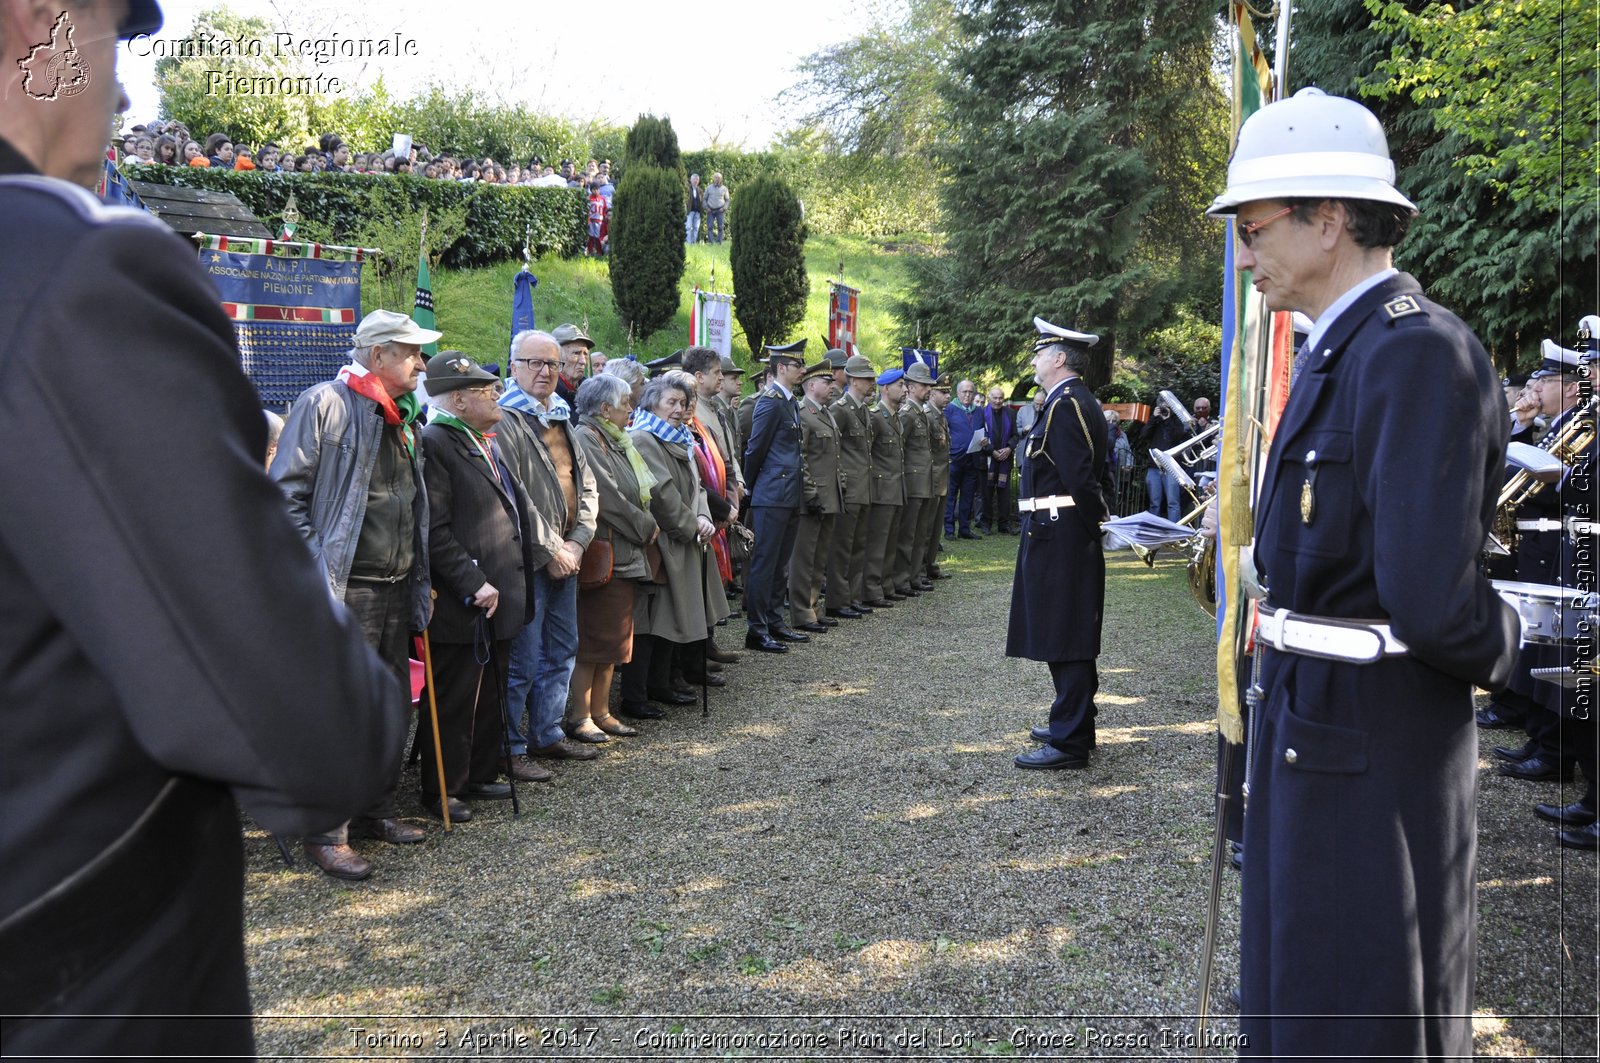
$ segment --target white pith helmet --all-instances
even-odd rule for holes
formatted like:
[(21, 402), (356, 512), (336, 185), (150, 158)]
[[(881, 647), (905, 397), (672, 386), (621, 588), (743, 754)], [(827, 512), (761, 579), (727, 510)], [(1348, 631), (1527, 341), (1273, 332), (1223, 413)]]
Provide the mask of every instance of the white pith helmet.
[(1229, 164), (1227, 187), (1206, 212), (1212, 216), (1233, 216), (1240, 205), (1253, 201), (1292, 198), (1368, 200), (1389, 203), (1415, 210), (1415, 205), (1394, 187), (1395, 171), (1382, 127), (1370, 110), (1353, 100), (1328, 95), (1316, 87), (1306, 87), (1287, 99), (1267, 105), (1248, 118), (1240, 129), (1236, 150)]

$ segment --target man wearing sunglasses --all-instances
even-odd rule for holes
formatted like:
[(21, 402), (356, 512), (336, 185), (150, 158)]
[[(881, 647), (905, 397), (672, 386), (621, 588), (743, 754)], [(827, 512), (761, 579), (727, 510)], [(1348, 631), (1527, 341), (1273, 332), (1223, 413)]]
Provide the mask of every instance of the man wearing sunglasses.
[(1266, 593), (1257, 634), (1264, 694), (1254, 725), (1245, 833), (1241, 934), (1242, 1032), (1253, 1056), (1470, 1057), (1474, 965), (1476, 732), (1471, 691), (1504, 686), (1517, 648), (1518, 620), (1475, 567), (1496, 505), (1508, 432), (1498, 377), (1481, 345), (1462, 321), (1424, 296), (1417, 281), (1392, 267), (1393, 252), (1417, 210), (1397, 189), (1383, 129), (1364, 106), (1309, 88), (1258, 111), (1242, 127), (1225, 188), (1208, 213), (1235, 218), (1239, 268), (1273, 311), (1302, 311), (1314, 320), (1304, 360), (1273, 440), (1256, 512), (1255, 564)]

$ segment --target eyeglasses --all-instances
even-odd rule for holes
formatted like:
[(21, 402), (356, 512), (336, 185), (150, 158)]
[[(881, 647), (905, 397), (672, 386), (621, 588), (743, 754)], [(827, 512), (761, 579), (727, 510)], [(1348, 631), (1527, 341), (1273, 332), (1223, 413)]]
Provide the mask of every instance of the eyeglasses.
[(512, 363), (526, 366), (537, 375), (541, 370), (552, 371), (557, 369), (561, 363), (555, 360), (512, 358)]
[(1294, 207), (1288, 206), (1262, 219), (1237, 226), (1237, 238), (1242, 245), (1247, 248), (1252, 248), (1257, 233), (1271, 223), (1292, 213)]

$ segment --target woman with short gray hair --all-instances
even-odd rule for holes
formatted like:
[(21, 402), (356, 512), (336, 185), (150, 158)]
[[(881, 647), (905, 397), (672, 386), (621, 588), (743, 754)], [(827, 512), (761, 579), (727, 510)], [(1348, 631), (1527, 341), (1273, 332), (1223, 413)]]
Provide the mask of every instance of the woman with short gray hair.
[(642, 366), (633, 358), (614, 358), (607, 361), (601, 375), (613, 376), (623, 379), (631, 388), (633, 401), (636, 406), (640, 405), (642, 392), (646, 382), (646, 373)]
[(635, 600), (638, 587), (652, 578), (648, 554), (660, 531), (649, 507), (655, 479), (626, 429), (634, 409), (631, 388), (619, 375), (600, 375), (582, 381), (573, 399), (580, 419), (575, 435), (596, 480), (599, 498), (596, 532), (580, 569), (577, 602), (578, 646), (565, 725), (566, 734), (577, 741), (604, 742), (611, 736), (635, 736), (639, 731), (610, 715), (609, 696), (615, 667), (627, 664), (633, 657)]
[(705, 557), (706, 544), (715, 532), (705, 488), (701, 484), (693, 453), (694, 439), (688, 427), (694, 394), (693, 377), (678, 370), (651, 379), (644, 389), (643, 404), (634, 414), (630, 435), (658, 484), (652, 488), (649, 507), (663, 533), (657, 541), (663, 559), (655, 590), (643, 598), (635, 612), (635, 641), (633, 659), (622, 671), (622, 713), (649, 719), (665, 714), (650, 702), (678, 705), (693, 704), (695, 697), (674, 690), (671, 674), (678, 646), (702, 647), (716, 616), (717, 597), (725, 614), (728, 605), (718, 576)]

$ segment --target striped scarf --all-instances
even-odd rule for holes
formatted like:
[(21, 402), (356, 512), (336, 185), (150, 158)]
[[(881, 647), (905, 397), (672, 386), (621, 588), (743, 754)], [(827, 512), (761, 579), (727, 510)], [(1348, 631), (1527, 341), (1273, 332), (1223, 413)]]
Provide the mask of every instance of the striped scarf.
[(687, 428), (673, 425), (647, 410), (636, 409), (630, 423), (630, 430), (647, 432), (667, 443), (676, 444), (688, 447), (692, 442), (692, 436)]
[(570, 419), (571, 413), (569, 405), (560, 395), (553, 392), (544, 405), (522, 389), (514, 379), (508, 383), (506, 391), (499, 400), (499, 405), (537, 417), (543, 427), (548, 428), (552, 422), (566, 421)]

